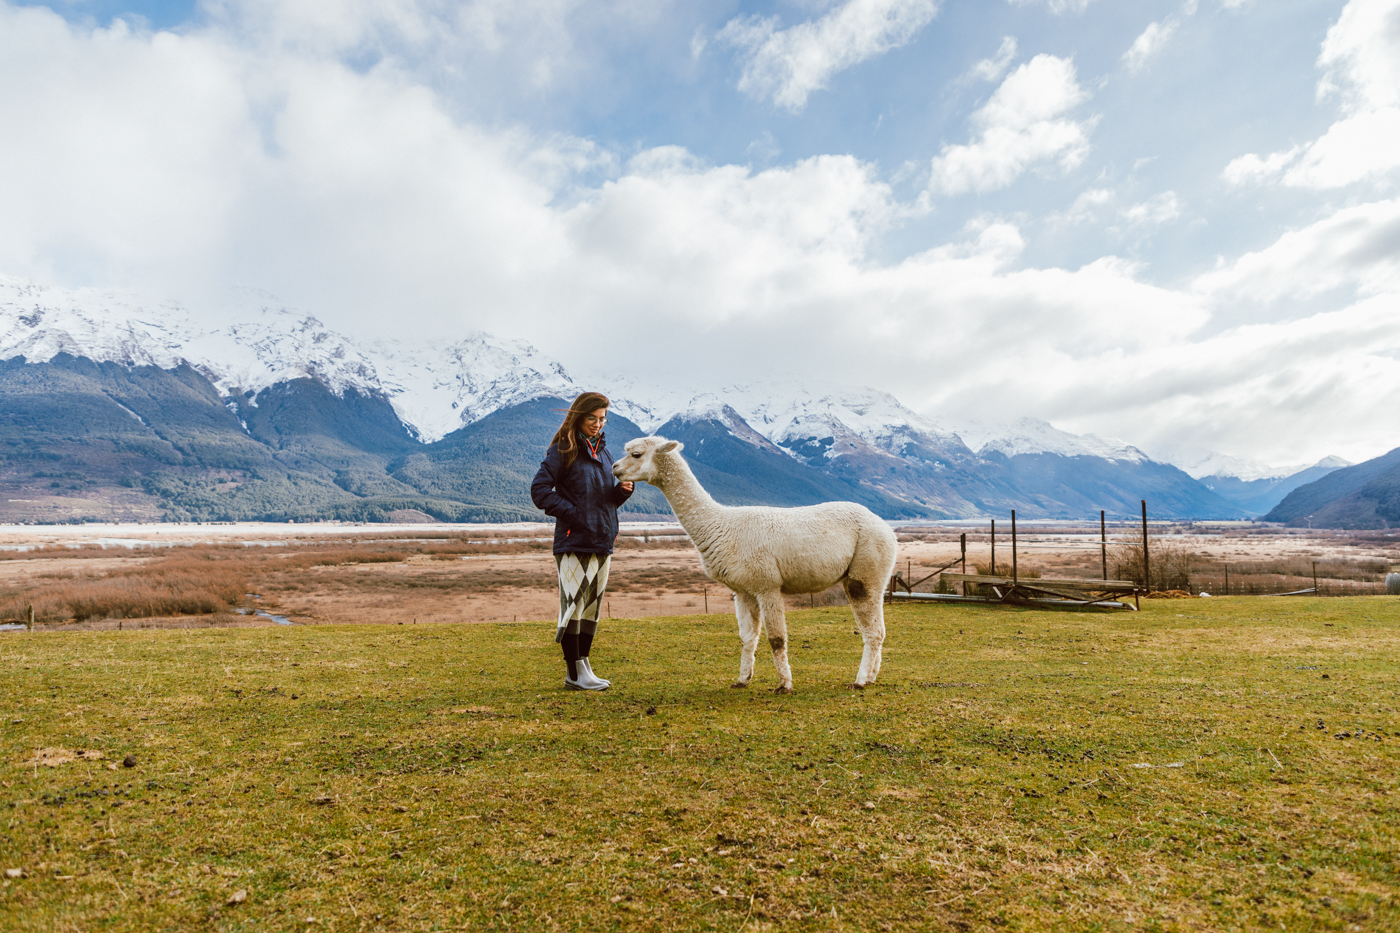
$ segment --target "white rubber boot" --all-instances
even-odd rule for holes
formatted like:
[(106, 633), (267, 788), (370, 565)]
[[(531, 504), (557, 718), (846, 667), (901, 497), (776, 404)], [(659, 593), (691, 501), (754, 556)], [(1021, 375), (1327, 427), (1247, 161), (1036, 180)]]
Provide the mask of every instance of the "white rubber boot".
[(582, 689), (594, 690), (599, 691), (608, 689), (611, 685), (610, 681), (602, 679), (592, 672), (588, 657), (578, 659), (576, 663), (578, 674), (578, 683)]

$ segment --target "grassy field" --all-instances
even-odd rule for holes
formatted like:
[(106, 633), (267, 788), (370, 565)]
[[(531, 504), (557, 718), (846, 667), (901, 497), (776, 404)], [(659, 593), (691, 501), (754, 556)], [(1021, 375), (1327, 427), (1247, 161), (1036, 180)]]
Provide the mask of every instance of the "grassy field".
[(732, 616), (606, 621), (593, 666), (617, 685), (604, 695), (565, 693), (550, 623), (461, 626), (352, 626), (0, 635), (0, 820), (0, 926), (9, 931), (470, 929), (806, 930), (1281, 929), (1391, 930), (1400, 928), (1400, 600), (1380, 598), (1147, 600), (1143, 612), (1093, 615), (940, 606), (892, 607), (882, 682), (863, 692), (850, 690), (860, 651), (845, 609), (814, 609), (789, 616), (796, 695), (776, 697), (767, 660), (749, 690), (728, 689), (738, 663)]

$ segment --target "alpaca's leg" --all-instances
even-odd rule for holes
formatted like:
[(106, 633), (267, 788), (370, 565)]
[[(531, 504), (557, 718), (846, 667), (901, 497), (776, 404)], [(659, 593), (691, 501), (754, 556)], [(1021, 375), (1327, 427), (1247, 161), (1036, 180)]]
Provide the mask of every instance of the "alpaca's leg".
[(761, 594), (758, 599), (764, 629), (773, 653), (773, 659), (779, 680), (778, 693), (791, 693), (793, 689), (791, 670), (788, 656), (787, 633), (785, 619), (785, 604), (780, 592)]
[(844, 582), (844, 586), (864, 643), (862, 658), (854, 686), (861, 688), (875, 681), (880, 670), (882, 659), (882, 647), (885, 636), (885, 626), (883, 616), (883, 589), (875, 593), (859, 581), (851, 579)]
[(733, 687), (746, 687), (752, 678), (760, 629), (760, 615), (758, 601), (750, 594), (736, 592), (734, 596), (736, 614), (741, 642), (741, 657), (739, 677)]

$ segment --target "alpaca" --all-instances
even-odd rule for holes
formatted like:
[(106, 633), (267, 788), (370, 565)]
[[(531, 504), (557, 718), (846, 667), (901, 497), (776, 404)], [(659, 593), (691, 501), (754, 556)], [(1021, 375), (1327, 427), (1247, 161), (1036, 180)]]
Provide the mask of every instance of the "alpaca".
[(682, 443), (660, 437), (647, 437), (629, 441), (612, 471), (620, 481), (645, 481), (659, 488), (700, 553), (703, 568), (710, 577), (733, 591), (742, 648), (739, 676), (733, 687), (746, 687), (751, 680), (761, 624), (769, 642), (779, 679), (778, 693), (793, 692), (783, 594), (815, 593), (841, 582), (848, 597), (865, 646), (854, 685), (857, 689), (875, 681), (880, 669), (884, 636), (883, 595), (896, 560), (897, 541), (889, 526), (863, 506), (846, 501), (794, 508), (721, 506), (704, 490), (681, 455)]

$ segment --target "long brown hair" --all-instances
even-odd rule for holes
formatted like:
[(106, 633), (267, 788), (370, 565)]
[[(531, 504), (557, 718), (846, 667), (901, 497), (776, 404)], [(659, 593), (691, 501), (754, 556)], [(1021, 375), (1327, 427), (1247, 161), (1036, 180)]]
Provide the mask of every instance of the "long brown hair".
[(563, 422), (551, 440), (551, 445), (557, 445), (562, 459), (562, 464), (565, 471), (570, 469), (580, 452), (577, 437), (581, 433), (580, 422), (588, 415), (600, 408), (609, 408), (610, 402), (606, 395), (596, 392), (584, 392), (577, 396), (567, 411)]

